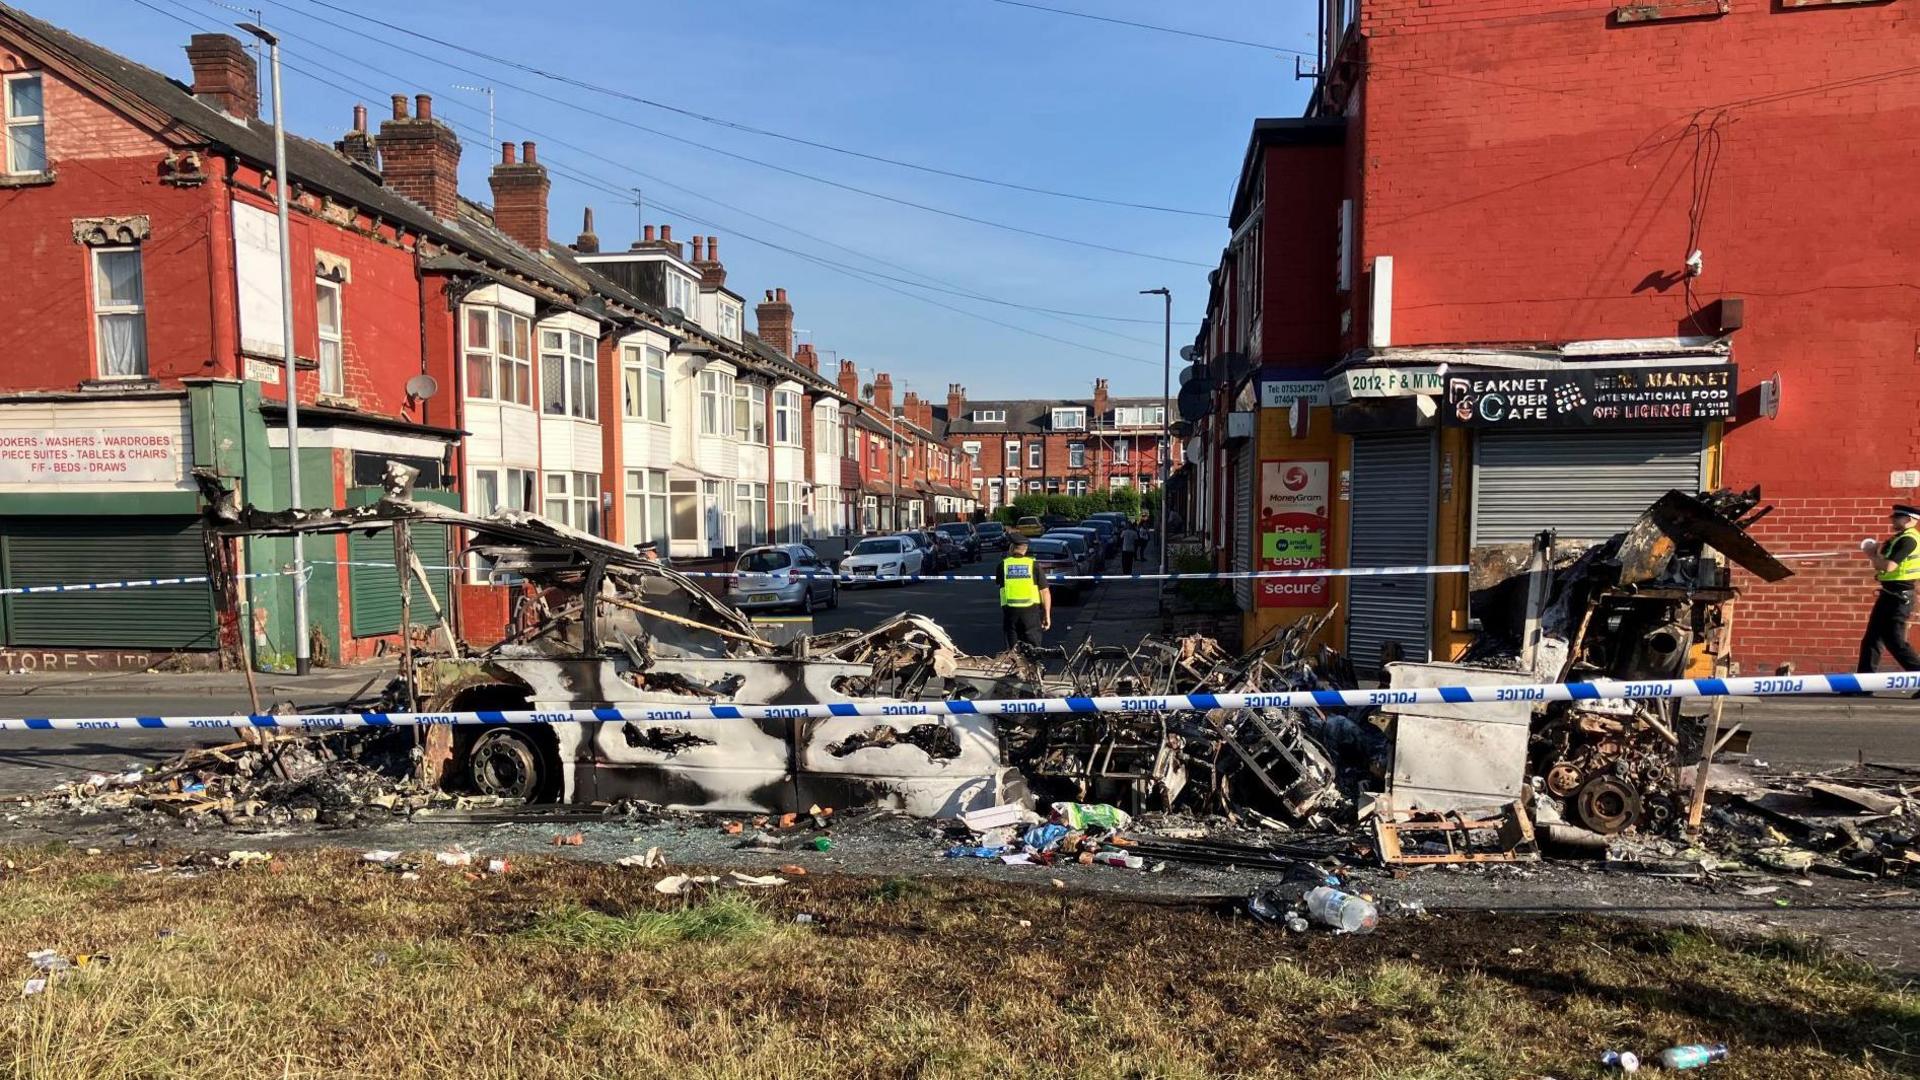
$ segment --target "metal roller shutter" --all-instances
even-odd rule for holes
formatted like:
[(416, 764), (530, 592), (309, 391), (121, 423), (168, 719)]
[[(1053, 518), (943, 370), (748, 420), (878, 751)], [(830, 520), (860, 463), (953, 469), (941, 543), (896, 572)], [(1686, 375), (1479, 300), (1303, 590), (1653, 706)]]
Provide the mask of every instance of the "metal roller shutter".
[[(398, 572), (388, 567), (355, 566), (348, 569), (351, 606), (350, 631), (355, 638), (394, 633), (399, 630), (401, 607)], [(394, 561), (393, 534), (389, 528), (369, 533), (349, 533), (348, 561), (390, 564)], [(413, 545), (420, 561), (427, 567), (448, 567), (452, 565), (446, 527), (416, 524), (412, 526)], [(426, 575), (432, 584), (434, 598), (451, 620), (450, 601), (453, 571), (428, 569)], [(409, 578), (414, 625), (434, 626), (432, 610), (417, 582)], [(352, 506), (371, 504), (380, 498), (379, 488), (350, 489), (347, 502)], [(457, 497), (447, 492), (415, 490), (414, 499), (453, 506)]]
[[(1353, 439), (1350, 536), (1347, 566), (1357, 567), (1425, 565), (1431, 561), (1435, 486), (1435, 434), (1432, 430), (1356, 435)], [(1382, 644), (1396, 641), (1407, 660), (1426, 660), (1430, 651), (1431, 579), (1423, 574), (1349, 579), (1347, 653), (1360, 671), (1377, 671)]]
[[(141, 517), (17, 516), (0, 523), (0, 586), (17, 587), (208, 575), (199, 519), (191, 516)], [(217, 648), (212, 592), (207, 583), (3, 598), (6, 644), (28, 646), (211, 650)]]
[[(1254, 490), (1255, 452), (1250, 442), (1233, 455), (1234, 502), (1229, 511), (1233, 533), (1231, 571), (1248, 572), (1253, 570), (1253, 547), (1254, 517), (1256, 500)], [(1251, 610), (1254, 602), (1253, 582), (1249, 579), (1236, 579), (1233, 584), (1236, 600), (1242, 610)]]
[(1700, 429), (1655, 429), (1632, 431), (1486, 431), (1476, 439), (1472, 496), (1472, 541), (1475, 545), (1530, 542), (1538, 532), (1553, 527), (1563, 540), (1598, 541), (1626, 529), (1654, 501), (1669, 490), (1698, 491), (1703, 481), (1703, 433)]

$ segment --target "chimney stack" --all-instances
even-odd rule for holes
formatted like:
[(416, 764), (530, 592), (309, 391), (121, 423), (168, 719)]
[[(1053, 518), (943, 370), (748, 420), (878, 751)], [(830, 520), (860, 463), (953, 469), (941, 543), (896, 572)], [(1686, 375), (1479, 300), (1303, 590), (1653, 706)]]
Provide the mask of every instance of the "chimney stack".
[(373, 137), (368, 128), (368, 113), (365, 105), (355, 104), (353, 111), (353, 128), (340, 140), (336, 141), (335, 148), (338, 152), (362, 165), (371, 171), (378, 173), (380, 166), (377, 148)]
[(548, 243), (548, 195), (550, 184), (545, 167), (537, 163), (535, 142), (527, 141), (521, 144), (521, 160), (516, 163), (513, 142), (502, 143), (502, 160), (491, 171), (489, 181), (494, 197), (494, 220), (497, 227), (521, 245), (537, 254), (546, 254)]
[(1104, 426), (1109, 410), (1109, 386), (1107, 378), (1096, 378), (1094, 385), (1094, 401), (1092, 415), (1089, 419), (1089, 429), (1097, 429)]
[(575, 251), (588, 254), (600, 252), (599, 240), (594, 231), (593, 209), (589, 206), (584, 208), (582, 230), (572, 245)]
[(933, 405), (929, 399), (920, 399), (917, 404), (917, 411), (916, 422), (924, 429), (930, 432), (934, 431)]
[(787, 299), (785, 289), (765, 291), (765, 298), (756, 308), (756, 334), (765, 342), (783, 355), (796, 357), (793, 340), (793, 310)]
[(811, 343), (803, 343), (795, 347), (793, 359), (810, 370), (818, 373), (819, 367), (817, 354)]
[(860, 401), (858, 371), (852, 360), (842, 359), (839, 364), (837, 375), (837, 383), (843, 395), (852, 400)]
[(257, 120), (259, 113), (258, 77), (254, 59), (236, 38), (226, 34), (205, 33), (192, 35), (186, 50), (193, 73), (192, 93), (203, 102), (241, 120)]
[(383, 122), (376, 140), (386, 185), (397, 193), (414, 201), (436, 216), (449, 221), (459, 216), (458, 172), (461, 144), (453, 130), (431, 117), (431, 98), (423, 94), (415, 98), (418, 115), (409, 119), (405, 95), (392, 95), (392, 118)]
[(692, 252), (690, 262), (701, 275), (700, 281), (703, 288), (716, 288), (725, 287), (726, 273), (724, 266), (718, 261), (717, 250), (717, 237), (711, 236), (704, 237), (704, 249), (702, 242), (703, 238), (697, 235), (693, 239)]
[(965, 390), (963, 386), (957, 383), (950, 383), (947, 390), (947, 414), (949, 422), (956, 421), (962, 418), (965, 407)]
[(890, 375), (884, 371), (876, 374), (873, 385), (873, 405), (884, 416), (889, 418), (893, 417), (893, 406), (892, 387)]

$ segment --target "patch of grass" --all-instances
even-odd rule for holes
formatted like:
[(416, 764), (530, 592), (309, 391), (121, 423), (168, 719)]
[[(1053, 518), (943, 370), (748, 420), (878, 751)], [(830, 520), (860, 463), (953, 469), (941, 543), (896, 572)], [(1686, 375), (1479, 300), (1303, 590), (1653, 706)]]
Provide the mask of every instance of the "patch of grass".
[(540, 913), (517, 935), (526, 940), (575, 948), (614, 950), (692, 942), (753, 940), (772, 936), (784, 929), (750, 900), (737, 894), (723, 894), (712, 899), (679, 909), (664, 911), (639, 910), (617, 915), (571, 906)]
[[(1602, 920), (1453, 915), (1417, 922), (1390, 920), (1368, 936), (1294, 935), (1208, 910), (1075, 894), (1064, 926), (1056, 891), (959, 880), (855, 879), (817, 873), (769, 893), (717, 893), (694, 903), (652, 892), (650, 874), (553, 858), (516, 858), (511, 876), (478, 878), (430, 865), (415, 882), (360, 863), (352, 852), (289, 852), (277, 872), (255, 866), (185, 878), (131, 873), (133, 856), (35, 855), (31, 871), (0, 878), (0, 956), (41, 948), (112, 954), (111, 964), (64, 974), (32, 999), (0, 994), (0, 1076), (387, 1077), (426, 1076), (780, 1078), (1282, 1076), (1304, 1080), (1503, 1080), (1546, 1075), (1601, 1080), (1597, 1054), (1610, 1046), (1650, 1054), (1676, 1042), (1729, 1041), (1734, 1059), (1711, 1070), (1716, 1080), (1870, 1080), (1911, 1074), (1920, 1053), (1920, 994), (1802, 942), (1741, 940)], [(106, 902), (73, 904), (81, 877), (118, 875)], [(795, 926), (802, 910), (825, 921)]]
[(119, 884), (122, 879), (119, 874), (103, 872), (86, 872), (75, 874), (67, 880), (67, 886), (70, 890), (80, 892), (100, 892), (110, 889)]

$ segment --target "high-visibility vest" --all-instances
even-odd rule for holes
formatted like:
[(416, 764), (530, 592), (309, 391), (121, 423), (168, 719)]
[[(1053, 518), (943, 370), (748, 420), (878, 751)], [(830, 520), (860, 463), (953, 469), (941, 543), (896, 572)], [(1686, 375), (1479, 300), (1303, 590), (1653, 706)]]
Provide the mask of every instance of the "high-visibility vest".
[(1876, 575), (1879, 581), (1887, 582), (1910, 581), (1920, 580), (1920, 529), (1909, 528), (1889, 539), (1880, 547), (1880, 556), (1884, 559), (1891, 558), (1892, 549), (1895, 542), (1903, 537), (1913, 539), (1915, 543), (1914, 549), (1911, 553), (1888, 570), (1880, 572)]
[(1036, 560), (1031, 557), (1010, 556), (1003, 560), (1002, 569), (1003, 579), (1000, 592), (1000, 604), (1004, 607), (1022, 608), (1037, 605), (1040, 601), (1040, 588)]

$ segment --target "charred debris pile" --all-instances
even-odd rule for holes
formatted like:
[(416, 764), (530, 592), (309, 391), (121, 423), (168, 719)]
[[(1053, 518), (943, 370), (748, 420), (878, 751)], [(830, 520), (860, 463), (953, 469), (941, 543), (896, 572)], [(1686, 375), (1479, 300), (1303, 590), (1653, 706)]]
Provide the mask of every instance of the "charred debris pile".
[[(1723, 761), (1695, 783), (1696, 762), (1745, 748), (1713, 711), (1668, 700), (1401, 704), (1384, 695), (1377, 706), (767, 721), (705, 720), (415, 729), (300, 736), (253, 733), (244, 744), (192, 752), (159, 768), (70, 785), (33, 805), (42, 811), (123, 810), (200, 822), (341, 824), (543, 802), (642, 812), (790, 813), (809, 806), (880, 807), (950, 822), (957, 836), (1026, 819), (1034, 806), (1104, 807), (1131, 816), (1175, 858), (1235, 863), (1337, 852), (1397, 865), (1523, 862), (1561, 853), (1703, 872), (1719, 856), (1781, 868), (1888, 877), (1920, 867), (1913, 827), (1920, 777), (1888, 768), (1847, 777), (1767, 774)], [(513, 622), (495, 646), (470, 648), (440, 610), (408, 621), (437, 628), (407, 639), (399, 679), (371, 708), (443, 710), (1090, 696), (1127, 697), (1359, 688), (1353, 663), (1323, 642), (1329, 614), (1279, 628), (1237, 655), (1207, 637), (1150, 636), (1131, 648), (1087, 643), (1066, 654), (965, 655), (934, 619), (905, 613), (870, 629), (810, 635), (776, 647), (747, 618), (686, 577), (628, 548), (518, 512), (471, 516), (412, 499), (410, 470), (393, 466), (385, 499), (365, 508), (257, 512), (215, 488), (208, 533), (217, 586), (233, 588), (232, 537), (392, 529), (401, 580), (424, 577), (410, 537), (422, 525), (457, 530), (489, 574), (517, 582)], [(1545, 535), (1508, 549), (1476, 549), (1471, 584), (1478, 641), (1458, 663), (1382, 663), (1383, 688), (1650, 679), (1724, 674), (1737, 566), (1768, 582), (1791, 574), (1746, 532), (1766, 511), (1756, 491), (1663, 495), (1629, 530), (1587, 547)]]

